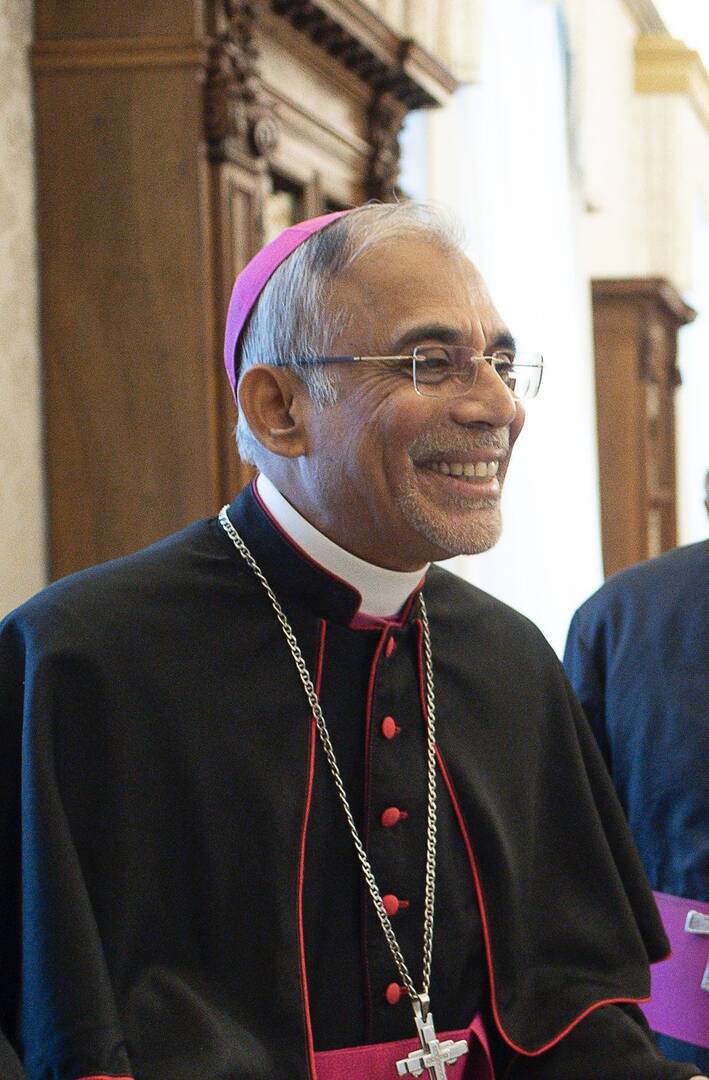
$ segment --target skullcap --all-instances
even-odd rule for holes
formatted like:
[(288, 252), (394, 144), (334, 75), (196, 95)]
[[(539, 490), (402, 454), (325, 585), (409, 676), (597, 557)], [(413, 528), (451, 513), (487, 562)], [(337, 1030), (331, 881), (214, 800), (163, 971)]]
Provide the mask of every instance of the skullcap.
[(224, 357), (228, 377), (235, 397), (238, 374), (236, 367), (236, 354), (241, 332), (263, 289), (278, 266), (301, 244), (312, 235), (352, 210), (345, 210), (324, 215), (301, 222), (286, 229), (257, 253), (238, 275), (234, 284), (226, 320)]

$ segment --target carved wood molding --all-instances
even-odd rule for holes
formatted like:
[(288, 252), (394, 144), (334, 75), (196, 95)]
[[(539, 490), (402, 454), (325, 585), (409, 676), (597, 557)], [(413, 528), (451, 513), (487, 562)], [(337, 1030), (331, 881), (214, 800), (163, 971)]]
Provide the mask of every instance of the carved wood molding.
[(280, 123), (272, 100), (265, 93), (258, 66), (258, 50), (255, 39), (259, 5), (251, 0), (216, 0), (212, 14), (212, 33), (209, 38), (205, 94), (205, 123), (211, 160), (239, 160), (245, 157), (267, 158), (277, 148), (280, 132)]
[[(676, 349), (669, 347), (670, 338), (668, 324), (672, 327), (672, 341), (679, 327), (692, 322), (698, 313), (685, 302), (679, 293), (670, 282), (663, 278), (628, 278), (624, 279), (593, 279), (592, 284), (593, 305), (612, 303), (637, 309), (642, 327), (640, 338), (639, 365), (641, 379), (675, 388), (681, 384), (680, 372), (676, 365)], [(663, 323), (658, 322), (658, 316), (662, 317)]]
[(360, 0), (270, 0), (269, 5), (274, 13), (286, 19), (298, 30), (379, 94), (389, 93), (403, 103), (407, 110), (431, 107), (445, 103), (459, 84), (454, 76), (430, 54), (414, 41), (400, 37)]
[(365, 181), (365, 189), (367, 197), (386, 201), (399, 196), (400, 192), (397, 183), (399, 174), (400, 152), (399, 136), (407, 109), (391, 92), (375, 96), (368, 112), (368, 133), (371, 152), (368, 171)]
[(205, 91), (205, 123), (210, 156), (213, 161), (236, 160), (252, 157), (267, 159), (277, 150), (281, 129), (276, 100), (266, 89), (260, 74), (256, 31), (268, 11), (283, 20), (357, 78), (369, 89), (368, 134), (371, 151), (365, 186), (369, 197), (392, 198), (396, 193), (400, 150), (398, 141), (404, 117), (409, 110), (437, 106), (447, 99), (458, 85), (456, 79), (415, 41), (401, 38), (360, 0), (212, 0), (209, 11)]
[(678, 328), (693, 321), (698, 313), (685, 302), (675, 287), (667, 279), (651, 277), (639, 278), (597, 278), (592, 280), (592, 290), (593, 300), (613, 301), (631, 304), (635, 302), (652, 301), (659, 309), (663, 311)]
[(205, 49), (197, 42), (180, 38), (160, 37), (125, 37), (121, 38), (97, 38), (38, 41), (32, 47), (32, 65), (35, 72), (45, 71), (118, 68), (202, 66), (205, 62)]

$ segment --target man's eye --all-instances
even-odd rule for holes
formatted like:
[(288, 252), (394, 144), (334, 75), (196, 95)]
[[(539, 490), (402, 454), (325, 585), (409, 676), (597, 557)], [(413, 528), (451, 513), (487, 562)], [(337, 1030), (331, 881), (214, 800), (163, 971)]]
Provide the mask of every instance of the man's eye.
[(444, 349), (428, 348), (418, 352), (416, 356), (416, 375), (419, 383), (436, 381), (446, 377), (455, 371), (456, 366), (450, 355)]
[(494, 367), (498, 374), (504, 379), (512, 370), (514, 362), (514, 358), (506, 355), (494, 355)]
[(416, 358), (419, 370), (430, 370), (430, 371), (448, 368), (451, 366), (449, 358), (443, 354), (439, 356), (429, 356)]
[(435, 370), (439, 368), (449, 368), (452, 362), (451, 357), (445, 348), (427, 347), (418, 350), (416, 357), (419, 368), (423, 367), (429, 370)]

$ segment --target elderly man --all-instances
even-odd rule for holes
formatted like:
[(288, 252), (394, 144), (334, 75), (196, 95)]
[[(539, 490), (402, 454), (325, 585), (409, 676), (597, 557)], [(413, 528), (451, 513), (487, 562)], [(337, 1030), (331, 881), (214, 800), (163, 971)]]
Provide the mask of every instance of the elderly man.
[(363, 207), (289, 229), (255, 258), (237, 281), (227, 323), (226, 361), (240, 403), (239, 448), (259, 469), (258, 481), (221, 512), (147, 550), (55, 584), (5, 621), (0, 657), (6, 730), (0, 787), (8, 868), (0, 874), (5, 931), (0, 977), (5, 1056), (18, 1055), (30, 1080), (218, 1080), (376, 1080), (421, 1074), (443, 1080), (543, 1077), (547, 1080), (685, 1080), (697, 1070), (661, 1059), (635, 1003), (649, 992), (648, 962), (667, 951), (656, 910), (591, 734), (553, 654), (537, 631), (514, 612), (431, 562), (493, 545), (500, 531), (500, 491), (523, 420), (522, 397), (539, 387), (541, 358), (520, 356), (476, 271), (445, 224), (423, 206)]

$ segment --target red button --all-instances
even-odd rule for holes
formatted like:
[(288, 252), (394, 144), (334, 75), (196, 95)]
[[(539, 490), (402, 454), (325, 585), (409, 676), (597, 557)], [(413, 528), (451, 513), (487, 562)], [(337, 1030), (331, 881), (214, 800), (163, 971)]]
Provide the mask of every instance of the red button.
[(409, 816), (407, 812), (403, 811), (396, 807), (388, 807), (382, 812), (380, 820), (382, 825), (387, 828), (395, 826), (401, 820), (405, 820)]
[(387, 715), (383, 720), (381, 726), (381, 730), (384, 737), (389, 740), (394, 738), (399, 734), (401, 729), (396, 723), (393, 717)]
[(386, 988), (385, 995), (387, 1002), (391, 1005), (396, 1005), (407, 992), (406, 988), (395, 982), (391, 982)]
[(382, 897), (383, 905), (388, 915), (391, 917), (397, 914), (399, 910), (405, 909), (409, 907), (409, 901), (401, 899), (392, 894), (387, 894)]
[(396, 647), (396, 642), (394, 638), (390, 637), (387, 642), (386, 648), (385, 652), (387, 657), (390, 657), (392, 653)]

